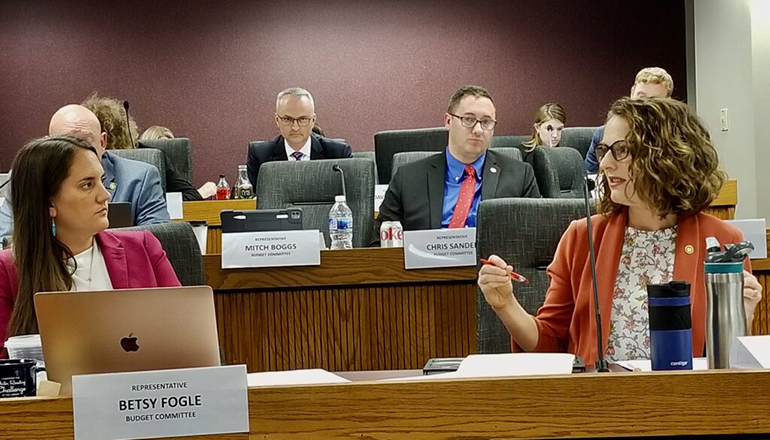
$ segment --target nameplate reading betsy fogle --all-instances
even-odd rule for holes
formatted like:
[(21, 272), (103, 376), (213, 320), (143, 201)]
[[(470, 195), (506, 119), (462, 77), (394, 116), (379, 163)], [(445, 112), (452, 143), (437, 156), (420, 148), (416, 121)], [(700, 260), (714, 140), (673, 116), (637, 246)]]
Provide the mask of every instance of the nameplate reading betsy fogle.
[(246, 369), (244, 365), (231, 366), (121, 373), (73, 376), (73, 399), (75, 440), (95, 440), (132, 439), (247, 432), (249, 428)]
[(318, 230), (302, 230), (298, 231), (250, 232), (222, 233), (222, 269), (242, 268), (320, 265), (320, 247)]
[(462, 229), (446, 229), (415, 231), (404, 231), (404, 256), (406, 269), (415, 269), (445, 267), (473, 266), (477, 265), (476, 254), (476, 228), (466, 228)]

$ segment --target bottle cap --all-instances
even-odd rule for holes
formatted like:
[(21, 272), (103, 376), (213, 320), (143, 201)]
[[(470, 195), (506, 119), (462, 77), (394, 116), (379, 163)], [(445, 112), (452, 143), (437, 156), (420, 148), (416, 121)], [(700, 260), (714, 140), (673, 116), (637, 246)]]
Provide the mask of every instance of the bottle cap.
[(346, 202), (346, 198), (345, 195), (336, 195), (335, 198), (335, 202), (339, 203), (342, 202)]
[(730, 273), (742, 273), (743, 269), (743, 265), (742, 262), (705, 262), (705, 273), (709, 274)]

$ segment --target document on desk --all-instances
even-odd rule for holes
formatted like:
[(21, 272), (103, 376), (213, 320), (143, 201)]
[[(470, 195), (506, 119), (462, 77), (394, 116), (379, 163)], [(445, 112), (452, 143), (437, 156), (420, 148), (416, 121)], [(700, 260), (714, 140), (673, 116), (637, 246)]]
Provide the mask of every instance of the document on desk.
[(744, 369), (765, 369), (770, 368), (770, 335), (759, 335), (757, 336), (750, 336), (738, 337), (736, 341), (732, 344), (730, 356), (730, 364), (731, 368)]
[(309, 385), (324, 384), (347, 383), (351, 381), (322, 369), (306, 369), (301, 370), (270, 372), (251, 373), (247, 375), (247, 379), (248, 387), (272, 386), (291, 385)]
[(499, 354), (471, 355), (462, 361), (457, 371), (454, 375), (458, 378), (475, 377), (497, 377), (543, 375), (554, 375), (571, 374), (575, 356), (571, 354), (557, 353), (509, 353), (507, 354)]

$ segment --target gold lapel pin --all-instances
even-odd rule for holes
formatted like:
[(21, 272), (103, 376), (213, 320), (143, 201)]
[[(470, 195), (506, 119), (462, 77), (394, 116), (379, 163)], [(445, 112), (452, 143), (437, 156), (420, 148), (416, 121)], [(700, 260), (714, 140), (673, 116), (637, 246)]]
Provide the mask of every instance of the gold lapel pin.
[(685, 253), (689, 255), (692, 255), (694, 252), (694, 247), (691, 245), (686, 245), (685, 248)]

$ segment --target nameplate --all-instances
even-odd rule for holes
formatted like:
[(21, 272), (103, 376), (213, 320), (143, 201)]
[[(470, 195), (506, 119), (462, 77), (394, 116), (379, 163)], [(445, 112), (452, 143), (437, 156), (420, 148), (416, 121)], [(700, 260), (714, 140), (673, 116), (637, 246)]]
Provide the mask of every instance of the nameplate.
[(287, 266), (297, 266), (320, 265), (320, 247), (318, 230), (302, 230), (300, 231), (244, 232), (222, 234), (222, 256), (221, 260), (223, 269)]
[(770, 335), (761, 335), (759, 336), (748, 336), (738, 337), (736, 341), (731, 345), (730, 356), (730, 367), (738, 369), (766, 369), (770, 368)]
[(377, 213), (379, 212), (380, 206), (383, 201), (389, 185), (375, 185), (374, 196), (374, 212)]
[(90, 375), (73, 376), (73, 400), (75, 440), (102, 440), (150, 438), (249, 432), (246, 366), (240, 364), (234, 366)]
[(750, 259), (763, 259), (767, 258), (766, 221), (765, 219), (743, 219), (741, 220), (726, 220), (727, 223), (739, 229), (742, 233), (744, 237), (744, 240), (749, 241), (754, 245), (755, 249), (749, 256)]
[(183, 219), (183, 196), (181, 192), (170, 192), (166, 194), (167, 210), (169, 214), (171, 220)]
[(472, 266), (477, 265), (476, 252), (476, 228), (466, 228), (462, 229), (447, 229), (416, 231), (404, 231), (404, 256), (406, 269), (415, 269), (445, 267)]

